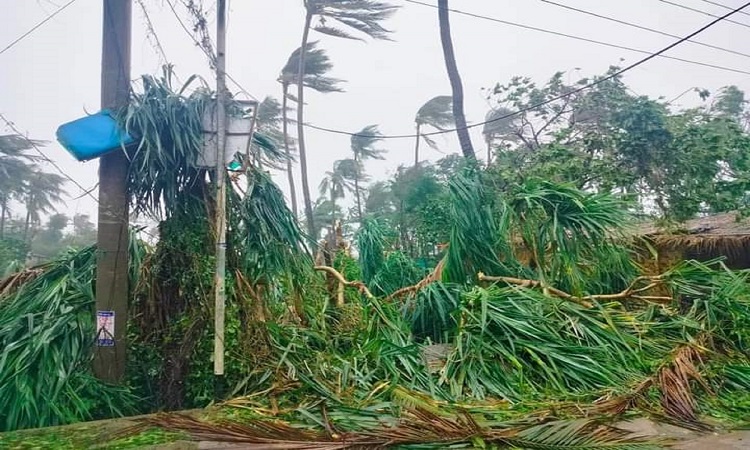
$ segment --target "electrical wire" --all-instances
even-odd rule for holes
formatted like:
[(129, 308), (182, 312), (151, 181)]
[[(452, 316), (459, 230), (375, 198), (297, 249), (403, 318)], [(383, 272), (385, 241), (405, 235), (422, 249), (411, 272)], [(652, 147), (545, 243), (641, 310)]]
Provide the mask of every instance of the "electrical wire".
[[(549, 0), (540, 0), (541, 2), (579, 13), (595, 17), (634, 28), (669, 37), (679, 39), (681, 36), (659, 30), (623, 20), (589, 11)], [(750, 58), (750, 54), (745, 53), (706, 43), (698, 41), (690, 40), (688, 42), (705, 47), (744, 57)]]
[[(215, 57), (211, 53), (207, 51), (202, 43), (198, 41), (183, 22), (170, 0), (166, 1), (177, 21), (178, 21), (182, 28), (191, 39), (207, 56), (212, 67), (215, 65)], [(229, 80), (243, 93), (257, 102), (261, 102), (258, 98), (248, 91), (233, 77), (228, 73), (225, 72), (225, 77)]]
[(153, 43), (164, 65), (169, 64), (169, 60), (158, 36), (156, 32), (147, 9), (143, 0), (136, 0), (141, 9), (145, 19), (148, 34), (152, 37), (154, 41)]
[[(568, 38), (595, 44), (642, 54), (651, 55), (650, 51), (635, 48), (588, 38), (570, 34), (504, 20), (464, 11), (451, 8), (448, 8), (449, 11), (461, 15), (490, 21), (520, 28)], [(659, 54), (660, 58), (668, 59), (710, 68), (747, 75), (750, 75), (750, 71), (738, 69), (682, 58)], [(415, 4), (436, 9), (440, 8), (436, 5), (416, 0), (403, 0), (409, 3)]]
[[(507, 114), (488, 120), (458, 128), (445, 129), (421, 134), (419, 136), (431, 136), (455, 132), (461, 129), (470, 129), (503, 120), (540, 107), (583, 91), (615, 78), (653, 59), (696, 36), (720, 22), (749, 6), (750, 6), (750, 1), (737, 8), (719, 17), (686, 36), (659, 50), (607, 76), (563, 94), (546, 100), (511, 113)], [(395, 135), (383, 135), (373, 136), (354, 133), (322, 127), (314, 125), (308, 123), (303, 125), (306, 127), (335, 134), (365, 137), (376, 137), (382, 139), (403, 139), (408, 138), (412, 139), (418, 137), (418, 135), (413, 134)], [(406, 0), (404, 1), (415, 2), (415, 0)]]
[(41, 21), (10, 43), (0, 51), (0, 56), (4, 53), (9, 50), (28, 36), (47, 22), (49, 21), (68, 7), (78, 0), (71, 0), (62, 6), (54, 12)]
[[(732, 7), (716, 2), (709, 0), (699, 0), (705, 3), (709, 4), (723, 8), (723, 9), (732, 10)], [(750, 13), (742, 11), (740, 11), (739, 14), (750, 16)]]
[(100, 202), (93, 194), (69, 175), (56, 163), (44, 153), (34, 141), (30, 139), (24, 134), (22, 134), (14, 124), (6, 118), (7, 117), (0, 112), (0, 118), (10, 130), (12, 130), (16, 135), (25, 139), (30, 146), (38, 153), (41, 155), (42, 159), (52, 165), (56, 170), (80, 189), (83, 193), (88, 195), (98, 203)]
[[(663, 3), (677, 7), (683, 9), (691, 11), (711, 17), (717, 18), (721, 17), (705, 11), (687, 6), (667, 0), (657, 0)], [(732, 20), (727, 19), (726, 22), (735, 24), (746, 28), (750, 28), (750, 25), (740, 22)], [(730, 6), (726, 8), (731, 9)]]

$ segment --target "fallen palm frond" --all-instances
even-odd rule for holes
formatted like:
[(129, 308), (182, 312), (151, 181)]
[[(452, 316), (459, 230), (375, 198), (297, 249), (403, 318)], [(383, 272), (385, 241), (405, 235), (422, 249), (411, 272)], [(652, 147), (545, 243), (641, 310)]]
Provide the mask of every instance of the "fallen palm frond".
[(628, 450), (633, 449), (655, 449), (662, 448), (659, 442), (646, 440), (619, 429), (586, 419), (547, 422), (539, 424), (523, 425), (508, 423), (482, 425), (470, 414), (448, 416), (419, 409), (412, 409), (404, 412), (394, 425), (359, 431), (339, 431), (335, 424), (329, 423), (324, 424), (325, 431), (318, 431), (296, 427), (282, 421), (250, 420), (242, 422), (222, 420), (212, 423), (186, 416), (162, 414), (154, 418), (142, 419), (137, 427), (127, 432), (134, 433), (148, 427), (157, 426), (167, 430), (185, 432), (196, 440), (220, 442), (243, 443), (243, 448), (271, 450), (277, 449), (312, 450), (380, 449), (408, 445), (420, 445), (424, 448), (443, 448), (449, 445), (468, 444), (481, 446), (490, 445), (501, 445), (534, 449), (580, 449), (599, 448)]
[[(82, 420), (119, 416), (135, 410), (135, 399), (127, 388), (107, 385), (94, 377), (90, 370), (95, 331), (93, 308), (94, 304), (94, 274), (97, 249), (90, 247), (81, 251), (69, 253), (41, 267), (30, 280), (0, 298), (0, 431), (64, 424)], [(131, 259), (138, 260), (138, 255), (131, 255)]]
[(29, 283), (45, 271), (45, 269), (49, 267), (49, 264), (44, 264), (42, 265), (23, 269), (8, 276), (0, 281), (0, 299), (7, 297), (27, 283)]

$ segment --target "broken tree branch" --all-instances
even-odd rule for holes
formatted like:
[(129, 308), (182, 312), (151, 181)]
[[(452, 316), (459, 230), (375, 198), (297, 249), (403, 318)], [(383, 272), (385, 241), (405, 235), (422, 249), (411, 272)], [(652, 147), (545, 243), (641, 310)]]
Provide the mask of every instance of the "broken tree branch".
[(332, 267), (326, 266), (314, 266), (314, 270), (327, 272), (335, 278), (339, 284), (337, 295), (338, 295), (337, 303), (338, 307), (344, 304), (343, 295), (343, 288), (346, 286), (355, 288), (362, 294), (369, 298), (374, 298), (374, 296), (363, 282), (359, 281), (347, 281), (342, 274)]
[[(592, 301), (618, 300), (622, 299), (631, 298), (647, 301), (652, 301), (662, 303), (673, 301), (671, 297), (663, 296), (648, 296), (636, 295), (657, 287), (663, 283), (663, 278), (659, 276), (640, 276), (634, 279), (626, 289), (618, 293), (612, 294), (598, 294), (581, 297), (573, 295), (550, 286), (545, 285), (541, 282), (537, 280), (522, 279), (510, 277), (494, 276), (489, 276), (479, 272), (478, 277), (479, 281), (496, 282), (502, 282), (521, 287), (541, 287), (545, 292), (560, 298), (577, 303), (587, 308), (593, 307)], [(635, 289), (639, 282), (650, 281), (648, 285), (644, 287)]]

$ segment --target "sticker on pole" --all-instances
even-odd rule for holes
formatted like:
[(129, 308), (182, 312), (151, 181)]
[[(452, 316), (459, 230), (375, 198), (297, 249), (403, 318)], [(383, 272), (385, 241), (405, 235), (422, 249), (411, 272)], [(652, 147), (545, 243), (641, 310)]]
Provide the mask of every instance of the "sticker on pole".
[(97, 332), (96, 345), (100, 347), (111, 347), (115, 345), (114, 333), (115, 333), (115, 311), (97, 311)]

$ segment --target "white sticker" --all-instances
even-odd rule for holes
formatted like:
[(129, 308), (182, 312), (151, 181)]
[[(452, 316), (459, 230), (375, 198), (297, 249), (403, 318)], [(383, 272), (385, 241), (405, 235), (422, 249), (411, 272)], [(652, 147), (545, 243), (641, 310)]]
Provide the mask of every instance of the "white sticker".
[(97, 332), (96, 345), (100, 347), (110, 347), (115, 345), (114, 333), (115, 333), (115, 311), (97, 311)]

